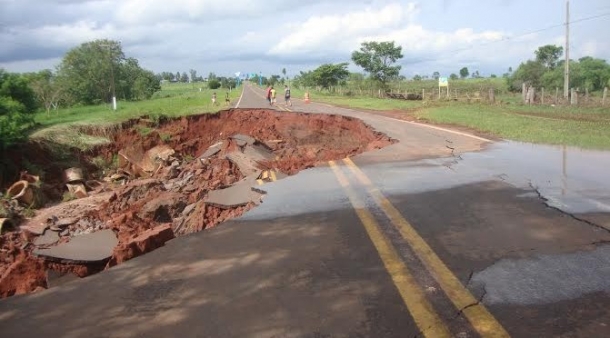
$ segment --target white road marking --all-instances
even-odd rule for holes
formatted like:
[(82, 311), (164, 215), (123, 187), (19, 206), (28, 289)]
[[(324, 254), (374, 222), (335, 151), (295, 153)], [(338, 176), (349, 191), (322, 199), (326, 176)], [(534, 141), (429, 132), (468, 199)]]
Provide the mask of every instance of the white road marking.
[(234, 108), (238, 108), (240, 103), (241, 103), (241, 101), (243, 97), (246, 87), (245, 84), (242, 88), (242, 92), (239, 99)]

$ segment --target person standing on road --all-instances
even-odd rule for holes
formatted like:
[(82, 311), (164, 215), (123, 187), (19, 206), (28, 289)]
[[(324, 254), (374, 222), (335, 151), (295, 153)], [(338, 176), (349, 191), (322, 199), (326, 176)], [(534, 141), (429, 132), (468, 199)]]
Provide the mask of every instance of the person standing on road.
[(272, 85), (271, 87), (270, 93), (271, 97), (271, 105), (274, 105), (276, 102), (276, 91)]
[(270, 105), (272, 105), (271, 98), (271, 89), (272, 87), (268, 85), (266, 91), (266, 98)]
[(291, 106), (292, 106), (291, 97), (291, 93), (290, 89), (286, 84), (285, 86), (285, 104)]

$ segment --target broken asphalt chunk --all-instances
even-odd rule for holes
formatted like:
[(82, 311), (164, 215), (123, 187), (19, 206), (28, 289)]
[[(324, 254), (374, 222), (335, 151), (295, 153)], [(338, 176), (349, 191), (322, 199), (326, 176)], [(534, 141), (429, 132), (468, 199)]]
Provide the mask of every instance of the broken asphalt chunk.
[(236, 134), (230, 137), (235, 140), (237, 142), (238, 146), (252, 145), (256, 143), (256, 139), (255, 139), (250, 136), (242, 134)]
[(218, 153), (222, 149), (224, 142), (219, 142), (211, 146), (200, 156), (200, 160), (204, 160)]
[(116, 236), (112, 230), (106, 229), (89, 234), (74, 237), (68, 242), (64, 243), (45, 249), (34, 249), (33, 254), (53, 260), (74, 262), (75, 263), (87, 263), (103, 261), (111, 257), (113, 250), (118, 243)]
[(43, 235), (37, 237), (34, 241), (34, 245), (39, 246), (45, 246), (53, 244), (57, 242), (60, 238), (57, 232), (49, 230), (44, 231)]
[(273, 152), (261, 145), (247, 145), (244, 150), (244, 154), (250, 158), (255, 161), (270, 161), (274, 160), (276, 156)]
[(263, 196), (266, 192), (253, 188), (254, 180), (246, 178), (230, 187), (225, 189), (210, 191), (204, 201), (206, 203), (222, 208), (232, 208), (249, 204), (249, 203), (260, 204)]
[(235, 164), (244, 176), (249, 176), (259, 171), (257, 164), (254, 160), (245, 154), (238, 152), (233, 152), (226, 155), (226, 158)]

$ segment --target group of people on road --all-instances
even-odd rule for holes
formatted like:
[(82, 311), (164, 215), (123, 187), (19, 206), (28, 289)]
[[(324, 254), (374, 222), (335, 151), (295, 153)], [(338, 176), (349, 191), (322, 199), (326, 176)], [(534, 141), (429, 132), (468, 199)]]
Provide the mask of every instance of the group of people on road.
[[(266, 92), (266, 96), (267, 100), (272, 107), (276, 102), (276, 96), (277, 94), (275, 88), (271, 85), (267, 87)], [(286, 84), (284, 90), (284, 94), (285, 104), (288, 106), (292, 106), (290, 89)]]

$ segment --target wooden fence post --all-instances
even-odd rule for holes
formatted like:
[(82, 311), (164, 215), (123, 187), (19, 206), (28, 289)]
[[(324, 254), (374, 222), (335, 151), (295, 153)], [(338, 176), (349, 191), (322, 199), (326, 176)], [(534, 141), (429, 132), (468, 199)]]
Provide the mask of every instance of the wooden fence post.
[(528, 103), (527, 102), (528, 89), (526, 83), (523, 83), (522, 86), (522, 100), (524, 103)]
[(495, 89), (491, 88), (489, 90), (489, 100), (491, 103), (495, 103), (495, 95), (494, 90)]
[(570, 100), (571, 105), (577, 105), (578, 103), (578, 96), (576, 90), (573, 88), (572, 87), (570, 96), (571, 102)]
[(607, 96), (608, 89), (609, 88), (605, 87), (603, 92), (602, 101), (602, 105), (605, 105), (606, 100)]
[(425, 99), (425, 89), (422, 89), (422, 101), (426, 100)]
[(588, 88), (585, 88), (585, 104), (588, 104), (589, 102), (589, 95)]
[(557, 106), (558, 102), (559, 92), (559, 88), (557, 87), (556, 86), (555, 97), (555, 103)]
[(541, 90), (541, 104), (544, 105), (544, 96), (545, 90), (544, 92), (544, 87), (542, 87)]

